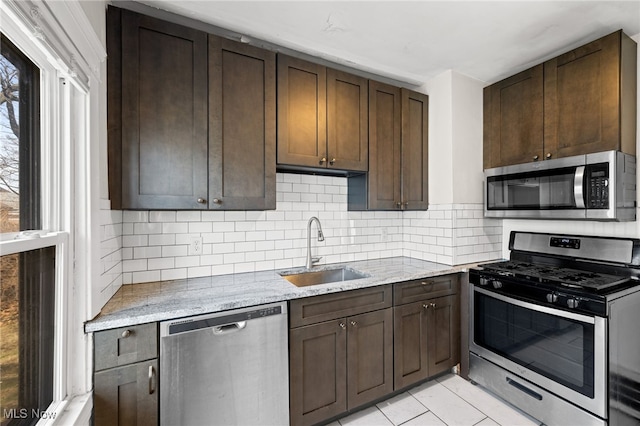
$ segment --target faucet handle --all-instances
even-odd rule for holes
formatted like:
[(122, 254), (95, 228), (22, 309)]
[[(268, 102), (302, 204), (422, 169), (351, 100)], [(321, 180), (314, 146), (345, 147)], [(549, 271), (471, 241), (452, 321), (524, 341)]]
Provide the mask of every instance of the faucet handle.
[(317, 256), (319, 257), (311, 257), (311, 263), (314, 264), (319, 262), (322, 258), (322, 256)]

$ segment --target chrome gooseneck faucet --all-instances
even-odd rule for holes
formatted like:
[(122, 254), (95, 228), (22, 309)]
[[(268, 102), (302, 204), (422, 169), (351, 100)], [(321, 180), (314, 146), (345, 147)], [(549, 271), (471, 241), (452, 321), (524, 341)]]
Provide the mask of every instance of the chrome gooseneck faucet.
[(324, 237), (319, 219), (314, 216), (309, 219), (307, 227), (307, 252), (306, 269), (311, 269), (314, 263), (318, 263), (321, 257), (311, 257), (311, 226), (313, 221), (315, 220), (317, 224), (318, 232), (318, 241), (324, 241)]

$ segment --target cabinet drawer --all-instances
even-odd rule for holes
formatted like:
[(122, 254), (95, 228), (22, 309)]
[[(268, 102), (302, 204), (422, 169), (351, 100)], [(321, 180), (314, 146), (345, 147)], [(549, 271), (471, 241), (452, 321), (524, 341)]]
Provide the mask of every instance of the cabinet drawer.
[(290, 301), (290, 308), (289, 315), (291, 328), (307, 325), (358, 314), (375, 310), (382, 309), (392, 306), (392, 287), (388, 285), (342, 292), (294, 300)]
[(409, 281), (401, 283), (394, 284), (394, 305), (400, 305), (423, 300), (426, 298), (431, 298), (445, 296), (458, 293), (459, 289), (459, 274), (452, 274), (448, 275)]
[(157, 345), (157, 322), (97, 332), (94, 335), (94, 352), (95, 364), (94, 369), (97, 371), (155, 358), (158, 352)]

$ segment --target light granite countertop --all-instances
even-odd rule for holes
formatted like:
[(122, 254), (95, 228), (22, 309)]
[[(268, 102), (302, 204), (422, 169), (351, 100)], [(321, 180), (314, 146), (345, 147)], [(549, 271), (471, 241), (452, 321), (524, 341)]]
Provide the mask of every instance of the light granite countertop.
[(471, 265), (461, 265), (453, 266), (404, 257), (395, 257), (373, 260), (359, 261), (319, 266), (312, 268), (316, 270), (331, 269), (342, 266), (350, 267), (369, 276), (365, 278), (298, 288), (281, 277), (280, 273), (290, 273), (303, 272), (305, 268), (235, 274), (127, 285), (123, 285), (104, 307), (98, 316), (85, 324), (85, 333), (109, 329), (223, 311), (232, 309), (368, 287), (466, 271)]

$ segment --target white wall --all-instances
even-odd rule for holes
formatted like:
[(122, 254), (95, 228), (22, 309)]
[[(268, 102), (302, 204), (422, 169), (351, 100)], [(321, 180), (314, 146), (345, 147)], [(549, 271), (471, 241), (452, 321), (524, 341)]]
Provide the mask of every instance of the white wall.
[(452, 100), (453, 110), (452, 145), (453, 157), (452, 169), (453, 203), (482, 203), (483, 159), (483, 89), (485, 83), (458, 73), (453, 72)]
[(449, 70), (428, 81), (424, 86), (429, 96), (429, 202), (436, 205), (457, 203), (482, 203), (482, 132), (483, 82)]
[(453, 71), (447, 71), (426, 82), (425, 91), (429, 96), (429, 204), (453, 204), (453, 183), (451, 179), (453, 159), (453, 153), (451, 145), (453, 140), (453, 102), (452, 95)]

